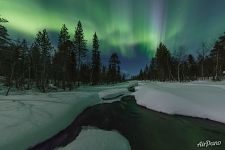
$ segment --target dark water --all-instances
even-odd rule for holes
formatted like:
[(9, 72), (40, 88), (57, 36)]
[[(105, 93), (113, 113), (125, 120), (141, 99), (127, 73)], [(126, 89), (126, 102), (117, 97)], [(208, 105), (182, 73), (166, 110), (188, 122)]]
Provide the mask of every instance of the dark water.
[[(224, 124), (203, 119), (173, 115), (169, 115), (162, 113), (153, 111), (145, 108), (136, 104), (135, 98), (132, 96), (125, 96), (119, 102), (115, 102), (110, 104), (101, 104), (88, 108), (83, 112), (73, 121), (71, 125), (53, 137), (46, 141), (37, 145), (29, 149), (34, 150), (51, 150), (55, 148), (65, 146), (77, 138), (83, 126), (91, 126), (106, 130), (116, 130), (120, 132), (123, 136), (127, 138), (131, 146), (132, 150), (205, 150), (225, 150), (225, 126)], [(219, 146), (207, 147), (198, 148), (197, 145), (200, 141), (207, 141), (205, 140), (216, 141), (220, 141), (223, 143)]]

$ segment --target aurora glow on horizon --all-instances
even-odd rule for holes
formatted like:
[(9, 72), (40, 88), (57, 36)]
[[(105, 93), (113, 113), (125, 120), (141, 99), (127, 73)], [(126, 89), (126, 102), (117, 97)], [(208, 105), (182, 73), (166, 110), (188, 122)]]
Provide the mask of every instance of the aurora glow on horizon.
[[(225, 30), (225, 1), (221, 0), (137, 0), (0, 0), (0, 15), (10, 21), (7, 26), (11, 36), (15, 37), (22, 36), (31, 40), (39, 30), (46, 28), (49, 32), (58, 33), (63, 23), (69, 28), (71, 35), (73, 34), (77, 21), (81, 20), (84, 30), (86, 38), (90, 44), (92, 40), (93, 33), (97, 32), (101, 42), (101, 48), (104, 54), (112, 50), (112, 49), (118, 51), (123, 57), (132, 58), (140, 54), (146, 55), (149, 59), (154, 53), (156, 48), (160, 41), (164, 42), (171, 51), (182, 45), (188, 48), (190, 52), (196, 51), (197, 48), (200, 48), (202, 42), (214, 42)], [(139, 52), (137, 53), (137, 48)]]

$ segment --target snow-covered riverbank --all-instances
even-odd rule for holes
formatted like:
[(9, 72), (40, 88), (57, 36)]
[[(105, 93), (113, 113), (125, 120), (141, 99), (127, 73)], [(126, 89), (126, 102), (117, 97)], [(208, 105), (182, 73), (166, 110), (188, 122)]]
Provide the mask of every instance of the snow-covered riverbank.
[(14, 150), (16, 144), (17, 150), (22, 150), (41, 142), (51, 137), (66, 127), (86, 108), (93, 105), (106, 102), (108, 103), (119, 100), (122, 96), (131, 94), (135, 95), (138, 104), (154, 110), (164, 112), (170, 114), (177, 114), (205, 118), (225, 123), (225, 82), (220, 82), (202, 81), (187, 83), (172, 83), (148, 82), (140, 81), (134, 93), (128, 91), (127, 88), (131, 83), (122, 83), (114, 85), (106, 85), (90, 87), (88, 86), (84, 86), (71, 92), (60, 92), (41, 94), (36, 92), (34, 93), (14, 94), (10, 96), (0, 96), (0, 131), (1, 135), (0, 140), (0, 149)]
[(189, 83), (173, 83), (151, 82), (139, 82), (139, 86), (138, 90), (134, 94), (138, 104), (145, 106), (150, 109), (170, 114), (177, 114), (196, 117), (205, 118), (225, 123), (225, 81), (220, 82), (202, 81), (196, 81)]
[(83, 129), (79, 135), (74, 142), (70, 143), (70, 144), (63, 148), (59, 148), (58, 150), (91, 150), (95, 149), (102, 150), (131, 150), (129, 143), (126, 138), (125, 138), (120, 134), (116, 131), (106, 131), (98, 129)]
[(15, 144), (17, 150), (22, 150), (27, 148), (38, 143), (47, 139), (54, 135), (61, 130), (68, 126), (79, 113), (89, 106), (96, 104), (99, 100), (98, 95), (91, 92), (62, 92), (58, 93), (41, 94), (33, 95), (16, 95), (7, 97), (3, 96), (0, 97), (0, 131), (1, 135), (0, 140), (0, 149), (11, 150), (15, 150)]
[(0, 131), (1, 135), (0, 140), (0, 149), (9, 150), (15, 150), (15, 144), (17, 150), (23, 150), (35, 145), (51, 137), (68, 126), (86, 107), (92, 106), (101, 102), (101, 100), (98, 94), (101, 91), (105, 90), (126, 88), (129, 83), (124, 83), (115, 85), (90, 86), (83, 86), (70, 92), (65, 92), (41, 93), (29, 91), (20, 92), (20, 91), (11, 92), (9, 96), (0, 96)]

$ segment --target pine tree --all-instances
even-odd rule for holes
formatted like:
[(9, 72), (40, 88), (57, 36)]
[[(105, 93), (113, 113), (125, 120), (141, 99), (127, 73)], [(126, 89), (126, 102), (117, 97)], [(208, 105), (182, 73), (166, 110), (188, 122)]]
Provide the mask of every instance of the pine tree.
[(80, 81), (85, 84), (91, 83), (90, 82), (91, 72), (90, 74), (91, 70), (91, 65), (89, 64), (83, 64), (81, 65), (80, 74)]
[(101, 83), (106, 83), (107, 81), (107, 71), (106, 66), (103, 65), (101, 71)]
[(77, 56), (77, 60), (78, 64), (77, 63), (78, 77), (78, 87), (80, 84), (80, 80), (81, 76), (80, 71), (81, 73), (81, 66), (87, 54), (86, 41), (84, 38), (84, 35), (81, 22), (79, 21), (77, 25), (74, 37), (74, 48)]
[(25, 84), (25, 80), (27, 77), (27, 76), (29, 69), (29, 55), (28, 57), (29, 53), (29, 50), (27, 42), (24, 38), (22, 41), (18, 41), (19, 47), (18, 51), (18, 55), (19, 59), (17, 65), (17, 70), (16, 68), (17, 72), (16, 71), (18, 80), (16, 80), (16, 84), (17, 88), (24, 88)]
[(139, 73), (139, 80), (144, 80), (144, 74), (142, 68)]
[(98, 84), (100, 80), (101, 63), (100, 57), (99, 44), (98, 38), (96, 32), (93, 37), (93, 43), (92, 58), (92, 83), (94, 84)]
[(25, 51), (26, 49), (25, 57), (25, 61), (26, 67), (27, 67), (25, 71), (26, 71), (26, 73), (25, 78), (29, 79), (27, 81), (27, 85), (26, 89), (28, 89), (28, 91), (31, 87), (31, 83), (32, 75), (31, 77), (32, 73), (32, 54), (31, 49), (32, 48), (28, 47), (27, 41), (25, 45), (24, 46)]
[[(0, 75), (5, 75), (5, 73), (7, 70), (4, 69), (8, 68), (8, 67), (3, 64), (7, 64), (7, 62), (11, 54), (11, 53), (10, 49), (9, 51), (10, 41), (7, 29), (3, 25), (3, 23), (7, 23), (8, 21), (5, 19), (0, 17), (0, 67), (1, 65), (0, 70)], [(4, 70), (5, 70), (6, 71), (2, 71)]]
[(117, 76), (116, 80), (117, 82), (121, 82), (122, 78), (121, 71), (119, 64), (118, 63), (117, 70), (116, 78)]
[(110, 58), (109, 62), (108, 73), (108, 82), (112, 83), (116, 83), (116, 82), (120, 81), (121, 77), (120, 72), (120, 65), (119, 67), (120, 62), (117, 54), (115, 53), (113, 53)]
[(147, 64), (146, 65), (144, 71), (144, 80), (148, 80), (148, 78), (149, 68)]
[(74, 51), (72, 49), (71, 52), (69, 60), (69, 67), (68, 65), (69, 69), (68, 68), (69, 72), (69, 76), (70, 82), (73, 82), (69, 84), (70, 86), (70, 91), (72, 87), (72, 84), (75, 85), (77, 74), (77, 68), (76, 55)]
[(58, 66), (57, 73), (61, 74), (61, 78), (59, 74), (58, 76), (62, 82), (62, 87), (65, 91), (66, 87), (66, 82), (69, 85), (71, 81), (70, 76), (71, 75), (69, 75), (71, 71), (68, 69), (76, 69), (74, 68), (70, 68), (71, 62), (70, 57), (72, 53), (71, 46), (70, 37), (68, 31), (68, 30), (65, 24), (64, 23), (59, 34), (58, 45), (58, 54), (56, 55), (57, 57), (57, 61), (55, 61), (59, 64), (55, 64)]
[(51, 56), (53, 48), (52, 46), (47, 32), (45, 28), (42, 32), (39, 31), (35, 40), (35, 44), (38, 48), (40, 50), (41, 68), (41, 74), (40, 83), (41, 87), (40, 87), (43, 92), (47, 91), (46, 90), (46, 89), (50, 75)]
[(209, 80), (211, 76), (212, 78), (214, 75), (214, 68), (213, 61), (212, 57), (208, 56), (207, 57), (206, 55), (205, 60), (204, 67), (205, 65), (204, 70), (204, 74)]
[(9, 22), (5, 19), (0, 17), (0, 50), (3, 49), (5, 49), (8, 45), (9, 47), (10, 41), (7, 29), (2, 25), (2, 23), (6, 23)]
[(9, 48), (11, 52), (10, 55), (10, 56), (7, 60), (7, 68), (10, 68), (6, 70), (8, 71), (7, 72), (6, 79), (7, 77), (6, 84), (8, 87), (8, 89), (6, 93), (6, 97), (8, 95), (11, 88), (13, 84), (13, 80), (17, 80), (18, 72), (19, 68), (17, 66), (20, 59), (20, 52), (21, 46), (19, 42), (15, 42), (11, 43)]
[(149, 69), (149, 76), (150, 80), (156, 80), (157, 78), (157, 70), (156, 59), (154, 58), (152, 58)]
[(156, 56), (156, 61), (158, 74), (159, 80), (163, 81), (171, 79), (171, 69), (170, 62), (171, 56), (169, 51), (166, 47), (166, 46), (161, 43), (160, 42), (158, 49), (157, 47)]
[(31, 78), (34, 79), (35, 83), (36, 83), (36, 87), (40, 87), (41, 85), (40, 86), (40, 81), (41, 75), (40, 77), (41, 71), (41, 53), (39, 48), (38, 47), (37, 43), (33, 43), (30, 49), (31, 49)]

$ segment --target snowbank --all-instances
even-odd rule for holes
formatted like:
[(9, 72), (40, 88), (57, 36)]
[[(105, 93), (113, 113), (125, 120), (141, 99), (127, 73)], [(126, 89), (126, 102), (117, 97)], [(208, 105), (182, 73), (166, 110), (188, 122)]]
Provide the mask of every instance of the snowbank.
[(98, 129), (83, 129), (77, 138), (71, 143), (65, 147), (64, 148), (60, 148), (57, 150), (92, 150), (96, 149), (101, 150), (131, 150), (129, 143), (126, 138), (125, 138), (116, 131), (106, 131)]
[(178, 114), (206, 118), (225, 123), (225, 82), (203, 82), (197, 81), (199, 82), (185, 83), (187, 84), (179, 83), (142, 82), (138, 82), (138, 87), (134, 87), (137, 91), (133, 93), (129, 92), (127, 89), (131, 83), (127, 82), (114, 85), (107, 85), (91, 87), (81, 87), (73, 92), (61, 92), (42, 94), (36, 92), (23, 95), (0, 96), (0, 149), (7, 150), (15, 150), (15, 145), (17, 150), (23, 150), (27, 148), (51, 137), (69, 125), (76, 117), (80, 113), (89, 106), (102, 102), (101, 98), (116, 98), (113, 100), (120, 100), (121, 96), (131, 94), (136, 96), (137, 103), (151, 109), (171, 114)]
[(138, 82), (132, 81), (134, 82), (130, 82), (124, 83), (121, 87), (121, 84), (118, 84), (112, 87), (112, 86), (106, 90), (104, 90), (98, 93), (98, 94), (100, 98), (100, 99), (110, 101), (110, 102), (112, 101), (116, 101), (120, 100), (121, 97), (127, 95), (128, 95), (132, 92), (132, 88), (134, 88), (134, 91), (137, 85), (138, 87)]
[(150, 82), (143, 82), (138, 91), (134, 93), (136, 99), (138, 104), (154, 110), (170, 114), (177, 114), (205, 118), (225, 123), (225, 87), (222, 83), (224, 82), (201, 82), (185, 83), (187, 84), (181, 83), (172, 83)]
[[(101, 101), (98, 94), (100, 91), (118, 89), (126, 89), (130, 82), (120, 83), (121, 84), (94, 86), (93, 87), (87, 86), (82, 86), (74, 91), (70, 92), (59, 92), (42, 94), (37, 91), (32, 90), (28, 91), (11, 91), (9, 96), (0, 96), (0, 150), (15, 150), (15, 145), (17, 150), (22, 150), (26, 149), (51, 137), (60, 131), (68, 126), (84, 109), (90, 106), (100, 103)], [(4, 88), (0, 84), (0, 94), (5, 94)]]
[(99, 92), (99, 97), (104, 100), (111, 100), (116, 99), (122, 96), (124, 96), (124, 95), (129, 93), (127, 89), (123, 88), (121, 89), (112, 89), (106, 90)]
[(99, 102), (99, 98), (96, 92), (89, 92), (87, 88), (87, 92), (63, 92), (43, 94), (19, 95), (7, 96), (0, 96), (0, 149), (5, 150), (22, 150), (26, 149), (29, 147), (47, 139), (51, 137), (69, 125), (79, 113), (89, 106), (93, 105)]

